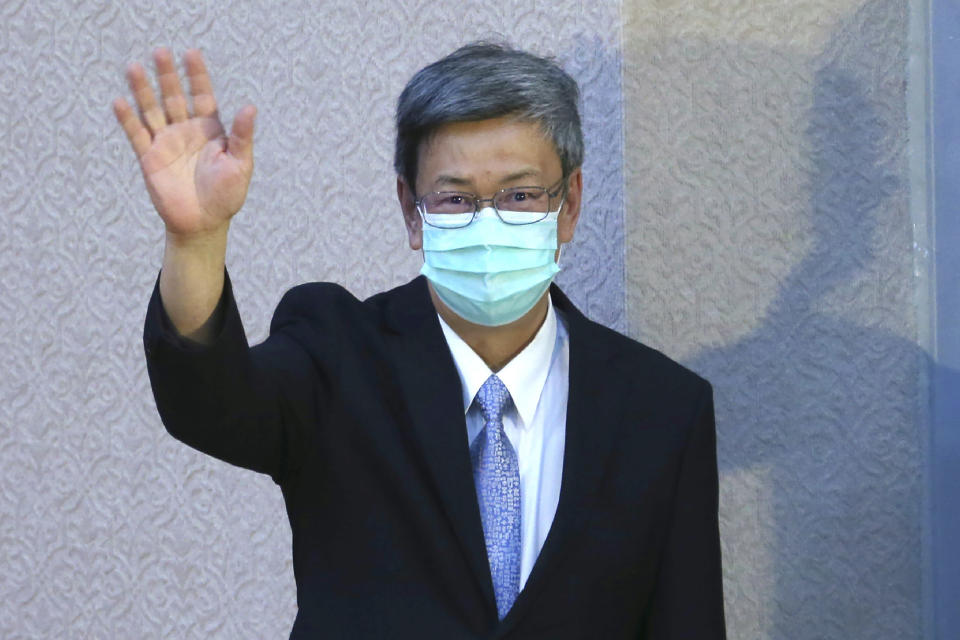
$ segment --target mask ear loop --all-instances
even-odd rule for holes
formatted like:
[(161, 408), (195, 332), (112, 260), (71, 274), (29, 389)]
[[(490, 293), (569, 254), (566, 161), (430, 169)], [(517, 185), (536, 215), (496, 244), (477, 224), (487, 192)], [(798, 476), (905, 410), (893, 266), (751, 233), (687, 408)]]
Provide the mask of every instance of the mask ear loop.
[(424, 214), (419, 205), (417, 205), (417, 211), (419, 215), (421, 224), (421, 247), (420, 251), (422, 262), (425, 263), (425, 254), (423, 237), (425, 236), (423, 232), (427, 224), (425, 218)]
[[(559, 243), (557, 256), (556, 263), (559, 268), (560, 266), (560, 259), (561, 261), (563, 247), (565, 243)], [(558, 218), (561, 211), (566, 202), (566, 191), (561, 199), (560, 204), (556, 212)]]
[[(557, 219), (559, 219), (560, 212), (561, 212), (565, 203), (566, 198), (566, 194), (564, 194), (558, 207), (556, 212), (549, 212), (556, 214)], [(563, 243), (558, 243), (556, 262), (557, 266), (560, 267), (560, 260), (562, 256)]]

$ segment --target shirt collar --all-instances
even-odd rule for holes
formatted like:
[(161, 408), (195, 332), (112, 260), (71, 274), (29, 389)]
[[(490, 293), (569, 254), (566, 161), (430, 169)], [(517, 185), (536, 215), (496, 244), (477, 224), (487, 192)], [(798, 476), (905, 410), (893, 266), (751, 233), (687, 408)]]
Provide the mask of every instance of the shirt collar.
[[(544, 321), (531, 341), (497, 373), (498, 378), (503, 382), (510, 394), (524, 428), (531, 424), (550, 368), (557, 334), (557, 319), (550, 295), (548, 295), (548, 308)], [(493, 372), (480, 357), (438, 314), (440, 324), (460, 376), (465, 413), (468, 411), (479, 389)]]

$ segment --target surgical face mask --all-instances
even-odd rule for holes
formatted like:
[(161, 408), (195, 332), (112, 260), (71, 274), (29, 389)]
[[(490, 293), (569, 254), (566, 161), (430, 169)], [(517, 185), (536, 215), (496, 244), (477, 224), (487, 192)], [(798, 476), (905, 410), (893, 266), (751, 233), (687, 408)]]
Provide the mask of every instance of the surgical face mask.
[(559, 210), (550, 213), (540, 222), (512, 226), (501, 221), (492, 207), (482, 209), (468, 227), (449, 229), (423, 225), (423, 246), (424, 264), (420, 272), (430, 280), (439, 298), (458, 315), (475, 324), (497, 326), (513, 322), (529, 312), (546, 291), (559, 268), (554, 259), (557, 248), (557, 221)]

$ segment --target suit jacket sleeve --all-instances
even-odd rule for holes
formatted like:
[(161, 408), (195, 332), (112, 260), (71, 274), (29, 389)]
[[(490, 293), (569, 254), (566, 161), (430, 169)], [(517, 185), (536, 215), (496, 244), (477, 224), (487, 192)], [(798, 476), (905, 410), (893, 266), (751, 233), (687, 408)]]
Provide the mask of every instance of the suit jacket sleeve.
[(306, 435), (305, 424), (315, 424), (316, 408), (322, 399), (316, 395), (322, 388), (317, 382), (316, 367), (291, 332), (284, 330), (293, 322), (278, 322), (278, 318), (290, 317), (289, 293), (277, 308), (269, 339), (253, 348), (249, 347), (232, 292), (231, 280), (226, 276), (220, 304), (222, 310), (221, 324), (211, 345), (201, 345), (180, 337), (162, 306), (158, 278), (148, 308), (144, 330), (144, 343), (148, 372), (157, 407), (163, 423), (170, 434), (187, 445), (232, 464), (268, 474), (279, 484), (283, 483), (299, 466), (298, 452), (303, 451)]
[(645, 618), (645, 638), (652, 640), (687, 638), (700, 640), (725, 639), (721, 558), (718, 519), (718, 481), (714, 411), (711, 386), (707, 383), (683, 454), (677, 484), (672, 517), (668, 530), (654, 589)]

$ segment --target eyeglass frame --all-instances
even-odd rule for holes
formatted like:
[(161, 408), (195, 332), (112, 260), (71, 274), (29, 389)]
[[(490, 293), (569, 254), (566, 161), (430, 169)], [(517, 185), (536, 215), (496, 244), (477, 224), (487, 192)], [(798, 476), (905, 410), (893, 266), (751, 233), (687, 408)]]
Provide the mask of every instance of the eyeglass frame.
[[(508, 187), (498, 190), (491, 198), (480, 198), (471, 192), (451, 191), (435, 191), (426, 193), (414, 200), (414, 204), (424, 223), (434, 228), (449, 229), (465, 228), (474, 222), (478, 214), (483, 209), (479, 206), (481, 202), (490, 202), (497, 216), (503, 223), (514, 226), (522, 226), (542, 221), (551, 213), (549, 209), (549, 201), (557, 197), (560, 193), (565, 191), (567, 176), (562, 176), (558, 181), (549, 187), (530, 185), (524, 186)], [(514, 190), (521, 190), (524, 189), (543, 189), (548, 198), (548, 209), (540, 220), (529, 222), (511, 222), (506, 220), (501, 216), (500, 211), (495, 202), (496, 197), (502, 193)], [(422, 205), (424, 199), (429, 196), (439, 194), (458, 194), (472, 199), (474, 204), (474, 211), (470, 220), (464, 224), (454, 227), (444, 227), (431, 223), (427, 220)], [(565, 192), (559, 207), (562, 208), (565, 197)]]

